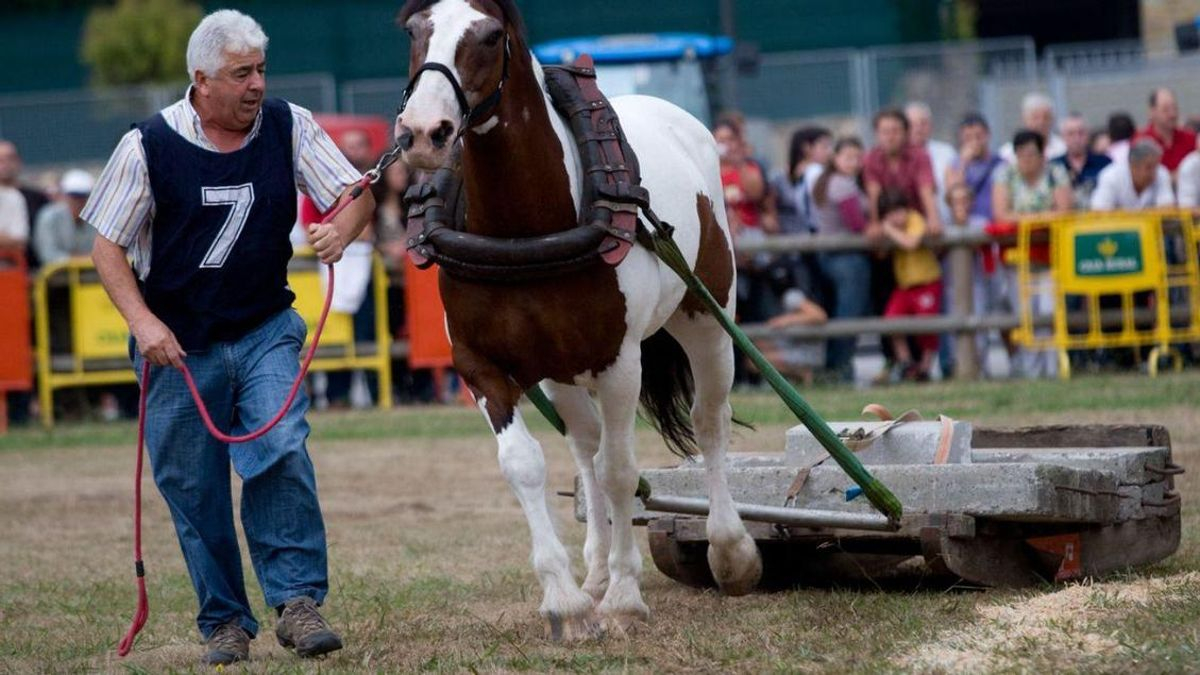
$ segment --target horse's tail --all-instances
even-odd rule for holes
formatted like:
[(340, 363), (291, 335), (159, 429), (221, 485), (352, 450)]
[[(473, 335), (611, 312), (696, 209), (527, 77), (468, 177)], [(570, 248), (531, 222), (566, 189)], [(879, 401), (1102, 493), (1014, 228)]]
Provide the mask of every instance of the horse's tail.
[(657, 430), (673, 453), (684, 458), (698, 454), (699, 450), (695, 437), (690, 412), (694, 398), (694, 384), (689, 361), (681, 345), (665, 330), (659, 330), (641, 343), (641, 357), (642, 371), (640, 400), (643, 418)]

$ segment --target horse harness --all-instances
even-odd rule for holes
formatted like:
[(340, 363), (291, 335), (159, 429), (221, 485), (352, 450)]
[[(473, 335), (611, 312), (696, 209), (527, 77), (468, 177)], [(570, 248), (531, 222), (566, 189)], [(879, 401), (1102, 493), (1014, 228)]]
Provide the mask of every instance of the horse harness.
[[(583, 55), (571, 66), (545, 66), (546, 87), (555, 110), (567, 119), (583, 161), (583, 208), (576, 228), (537, 237), (511, 238), (492, 237), (465, 232), (465, 213), (460, 170), (461, 144), (455, 144), (448, 162), (436, 171), (430, 181), (410, 187), (403, 198), (407, 213), (406, 244), (411, 261), (421, 270), (435, 263), (453, 277), (490, 283), (521, 282), (549, 278), (588, 267), (601, 261), (614, 267), (623, 260), (636, 241), (653, 249), (647, 229), (638, 220), (639, 209), (655, 222), (647, 190), (641, 186), (637, 158), (626, 139), (615, 111), (597, 86), (594, 66), (590, 55)], [(460, 99), (465, 121), (475, 118)]]

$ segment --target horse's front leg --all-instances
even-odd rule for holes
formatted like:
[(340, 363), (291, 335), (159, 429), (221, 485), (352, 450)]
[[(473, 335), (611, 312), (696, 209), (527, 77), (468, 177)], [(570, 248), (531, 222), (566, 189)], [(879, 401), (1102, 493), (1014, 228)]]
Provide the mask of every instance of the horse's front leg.
[(603, 423), (600, 458), (597, 467), (599, 483), (605, 491), (611, 517), (612, 538), (608, 561), (610, 581), (608, 589), (598, 608), (605, 629), (622, 635), (636, 623), (649, 619), (649, 609), (642, 599), (639, 585), (642, 568), (642, 558), (635, 539), (632, 522), (633, 500), (639, 479), (634, 449), (634, 426), (640, 388), (641, 369), (639, 344), (633, 343), (624, 345), (616, 363), (598, 378), (598, 391)]
[(543, 385), (567, 427), (567, 439), (578, 469), (583, 498), (586, 509), (586, 538), (583, 550), (586, 574), (582, 589), (598, 601), (602, 599), (608, 584), (609, 576), (607, 560), (611, 541), (611, 527), (609, 523), (605, 494), (597, 484), (595, 461), (600, 446), (601, 426), (596, 409), (587, 390), (581, 387), (557, 384), (546, 380)]
[(500, 467), (522, 508), (530, 530), (532, 545), (531, 560), (544, 594), (539, 611), (545, 622), (548, 637), (557, 640), (578, 640), (597, 636), (599, 627), (595, 615), (593, 598), (579, 589), (570, 570), (568, 554), (555, 531), (546, 499), (546, 465), (540, 444), (529, 432), (517, 407), (521, 394), (520, 388), (501, 371), (493, 366), (476, 361), (464, 368), (462, 362), (472, 363), (456, 354), (456, 362), (496, 435)]

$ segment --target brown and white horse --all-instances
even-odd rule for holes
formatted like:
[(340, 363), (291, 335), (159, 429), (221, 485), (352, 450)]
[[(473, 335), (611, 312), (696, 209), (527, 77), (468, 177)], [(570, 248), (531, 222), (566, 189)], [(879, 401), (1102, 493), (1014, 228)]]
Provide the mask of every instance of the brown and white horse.
[[(728, 397), (734, 373), (731, 340), (676, 276), (649, 251), (637, 245), (616, 268), (602, 264), (542, 282), (487, 284), (440, 274), (455, 367), (468, 384), (497, 437), (501, 469), (521, 504), (532, 535), (532, 564), (545, 594), (540, 609), (552, 638), (587, 638), (603, 628), (621, 632), (649, 615), (638, 585), (643, 562), (632, 531), (631, 511), (639, 476), (634, 451), (634, 423), (640, 397), (668, 439), (695, 439), (708, 474), (711, 510), (707, 525), (710, 568), (725, 593), (748, 593), (762, 576), (758, 549), (732, 506), (724, 466), (732, 415)], [(574, 139), (546, 96), (542, 69), (528, 49), (522, 19), (510, 0), (409, 0), (398, 18), (411, 37), (410, 74), (429, 62), (446, 67), (421, 72), (395, 125), (405, 162), (429, 171), (443, 164), (460, 133), (468, 232), (497, 237), (531, 237), (575, 228), (581, 203), (581, 162)], [(675, 238), (690, 264), (728, 311), (733, 312), (735, 276), (714, 140), (702, 124), (678, 107), (655, 97), (629, 96), (612, 99), (658, 215), (675, 226)], [(569, 444), (581, 477), (587, 507), (586, 576), (581, 588), (575, 581), (546, 503), (544, 454), (517, 410), (522, 391), (541, 382), (567, 426)], [(695, 379), (691, 421), (669, 412), (691, 396), (691, 379)], [(485, 102), (487, 110), (466, 120), (464, 109)]]

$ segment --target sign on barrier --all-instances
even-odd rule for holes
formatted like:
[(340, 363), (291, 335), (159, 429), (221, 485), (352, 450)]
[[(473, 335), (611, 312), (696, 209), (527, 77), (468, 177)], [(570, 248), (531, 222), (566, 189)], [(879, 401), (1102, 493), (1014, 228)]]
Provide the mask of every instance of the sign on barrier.
[(1058, 238), (1056, 263), (1060, 285), (1066, 293), (1082, 293), (1119, 294), (1133, 289), (1152, 290), (1161, 282), (1163, 269), (1161, 254), (1160, 218), (1153, 216), (1121, 214), (1092, 214), (1088, 220), (1062, 223), (1064, 230)]
[[(1197, 237), (1191, 212), (1149, 211), (1142, 212), (1082, 213), (1050, 220), (1032, 219), (1020, 222), (1016, 255), (1021, 324), (1012, 337), (1024, 348), (1057, 352), (1060, 377), (1070, 377), (1069, 350), (1152, 346), (1148, 357), (1149, 373), (1156, 374), (1160, 356), (1172, 356), (1178, 368), (1180, 361), (1172, 345), (1200, 338), (1195, 299), (1200, 297), (1200, 268), (1197, 264)], [(1048, 231), (1050, 243), (1049, 269), (1038, 269), (1037, 256), (1031, 256), (1035, 231)], [(1038, 297), (1052, 299), (1053, 331), (1036, 331), (1034, 325), (1038, 318), (1033, 310)], [(1087, 316), (1086, 327), (1072, 326), (1068, 314), (1072, 308)], [(1104, 316), (1120, 318), (1116, 325), (1105, 325)], [(1192, 315), (1188, 321), (1172, 320), (1182, 312)], [(1171, 236), (1184, 243), (1175, 247)]]

